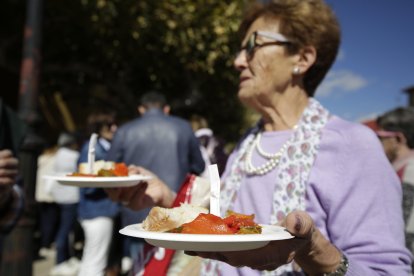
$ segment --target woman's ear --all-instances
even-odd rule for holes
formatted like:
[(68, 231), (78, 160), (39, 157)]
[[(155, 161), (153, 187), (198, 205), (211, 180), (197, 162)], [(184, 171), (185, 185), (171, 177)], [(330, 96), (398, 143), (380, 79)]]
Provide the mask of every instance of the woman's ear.
[(299, 58), (296, 64), (296, 66), (301, 73), (305, 73), (315, 62), (317, 57), (317, 52), (314, 46), (306, 46), (300, 50), (298, 54)]
[(396, 137), (398, 143), (403, 144), (407, 144), (407, 140), (405, 136), (402, 132), (398, 132), (397, 136)]

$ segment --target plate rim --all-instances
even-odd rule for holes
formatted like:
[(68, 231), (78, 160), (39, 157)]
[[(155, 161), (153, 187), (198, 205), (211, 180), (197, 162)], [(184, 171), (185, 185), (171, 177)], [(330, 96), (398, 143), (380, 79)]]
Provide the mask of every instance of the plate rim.
[[(146, 231), (142, 229), (142, 225), (142, 223), (138, 223), (129, 225), (119, 230), (120, 234), (137, 237), (145, 239), (154, 240), (178, 242), (214, 242), (221, 243), (254, 242), (267, 241), (280, 240), (284, 240), (294, 238), (294, 236), (288, 232), (285, 228), (277, 225), (260, 224), (266, 232), (272, 228), (277, 229), (277, 231), (270, 233), (236, 235), (192, 234), (169, 233), (159, 232)], [(135, 227), (136, 228), (141, 228), (141, 229), (131, 229)], [(136, 235), (132, 235), (134, 230)], [(282, 235), (275, 235), (280, 234)]]
[(106, 177), (86, 177), (78, 176), (56, 175), (44, 175), (43, 178), (48, 179), (65, 182), (70, 182), (77, 183), (75, 182), (98, 183), (108, 182), (112, 183), (130, 181), (148, 180), (153, 178), (152, 176), (148, 175), (133, 174), (128, 176)]

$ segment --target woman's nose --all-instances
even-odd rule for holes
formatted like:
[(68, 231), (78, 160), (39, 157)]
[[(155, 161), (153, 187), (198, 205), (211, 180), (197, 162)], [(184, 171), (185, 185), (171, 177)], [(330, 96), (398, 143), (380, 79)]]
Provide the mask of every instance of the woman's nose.
[(235, 69), (239, 71), (243, 70), (246, 66), (247, 68), (247, 59), (246, 50), (244, 49), (242, 49), (236, 56), (233, 63)]

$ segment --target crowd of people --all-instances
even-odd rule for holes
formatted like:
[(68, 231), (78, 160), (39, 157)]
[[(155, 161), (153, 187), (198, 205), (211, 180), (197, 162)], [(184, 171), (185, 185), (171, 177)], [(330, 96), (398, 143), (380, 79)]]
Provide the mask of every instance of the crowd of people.
[[(163, 92), (151, 91), (142, 95), (138, 107), (139, 117), (118, 126), (115, 113), (106, 111), (92, 112), (87, 120), (86, 139), (80, 147), (76, 136), (62, 132), (55, 145), (47, 149), (38, 159), (38, 176), (36, 186), (36, 199), (39, 205), (40, 248), (57, 250), (56, 263), (50, 275), (120, 275), (127, 272), (131, 275), (150, 275), (150, 259), (162, 260), (166, 255), (154, 255), (157, 251), (147, 249), (145, 240), (118, 235), (119, 228), (145, 220), (151, 206), (173, 207), (183, 195), (192, 191), (183, 188), (190, 174), (207, 178), (206, 168), (210, 164), (218, 164), (221, 176), (221, 217), (229, 210), (244, 214), (254, 214), (257, 223), (281, 225), (293, 235), (293, 239), (271, 242), (261, 248), (246, 251), (212, 252), (186, 251), (184, 256), (194, 261), (191, 270), (196, 275), (410, 275), (412, 271), (414, 230), (414, 107), (398, 108), (378, 116), (374, 132), (361, 124), (347, 121), (333, 114), (314, 98), (316, 90), (335, 61), (341, 41), (340, 26), (331, 8), (322, 0), (305, 1), (282, 0), (253, 4), (247, 9), (240, 26), (241, 48), (233, 64), (240, 76), (237, 95), (241, 102), (258, 113), (260, 119), (246, 131), (230, 154), (226, 154), (222, 143), (202, 116), (196, 115), (186, 120), (170, 114), (170, 107)], [(95, 159), (126, 163), (130, 172), (153, 176), (150, 180), (142, 181), (131, 187), (107, 188), (84, 188), (62, 185), (55, 181), (43, 179), (42, 175), (76, 172), (81, 163), (88, 162), (89, 136), (97, 134)], [(0, 144), (0, 238), (10, 232), (17, 222), (23, 207), (23, 195), (16, 181), (18, 161), (14, 153)], [(82, 253), (77, 257), (73, 249), (81, 229)], [(168, 275), (183, 275), (185, 267), (181, 270)]]
[[(176, 194), (187, 174), (201, 174), (205, 167), (199, 143), (189, 121), (169, 114), (170, 108), (163, 93), (152, 91), (143, 95), (137, 108), (140, 114), (138, 118), (124, 124), (118, 128), (115, 113), (108, 111), (92, 112), (87, 119), (85, 136), (87, 139), (79, 149), (76, 137), (69, 133), (62, 133), (59, 137), (56, 147), (47, 148), (38, 160), (36, 199), (40, 205), (39, 224), (40, 240), (40, 255), (54, 247), (57, 252), (56, 265), (51, 269), (50, 275), (116, 275), (124, 273), (131, 269), (132, 263), (143, 247), (143, 240), (122, 236), (117, 232), (120, 228), (144, 219), (150, 210), (133, 211), (122, 204), (110, 200), (102, 188), (81, 188), (63, 185), (54, 180), (44, 178), (45, 175), (64, 174), (78, 171), (82, 163), (88, 162), (89, 138), (92, 134), (98, 134), (95, 149), (95, 161), (105, 160), (120, 163), (141, 165), (155, 172)], [(77, 224), (81, 225), (83, 235), (81, 255), (76, 255), (74, 247)]]
[(117, 128), (115, 113), (104, 110), (93, 112), (88, 116), (85, 135), (88, 139), (80, 147), (76, 136), (70, 133), (61, 133), (58, 139), (56, 147), (47, 148), (38, 158), (38, 164), (36, 194), (36, 200), (40, 203), (39, 225), (41, 241), (39, 255), (45, 258), (45, 251), (57, 250), (56, 263), (49, 275), (106, 275), (117, 275), (118, 265), (116, 252), (119, 241), (116, 237), (115, 231), (120, 226), (117, 225), (120, 207), (118, 203), (111, 201), (102, 188), (81, 188), (74, 186), (61, 185), (56, 181), (43, 177), (47, 175), (74, 173), (79, 170), (81, 163), (88, 162), (89, 138), (91, 134), (97, 134), (97, 142), (95, 148), (95, 161), (106, 160), (106, 155), (110, 147), (112, 138)]

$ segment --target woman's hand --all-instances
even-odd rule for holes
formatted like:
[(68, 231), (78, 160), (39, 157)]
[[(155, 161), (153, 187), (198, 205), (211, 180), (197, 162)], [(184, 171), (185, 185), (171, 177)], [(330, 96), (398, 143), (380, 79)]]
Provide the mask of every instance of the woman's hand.
[(13, 155), (11, 151), (7, 149), (3, 150), (0, 150), (0, 209), (3, 209), (5, 205), (9, 202), (13, 195), (13, 186), (16, 181), (16, 177), (18, 173), (18, 161)]
[(7, 150), (0, 150), (0, 187), (2, 187), (11, 186), (15, 184), (16, 178), (18, 171), (18, 160), (14, 157), (13, 156), (11, 151), (6, 149)]
[(335, 271), (340, 262), (341, 256), (337, 248), (328, 242), (316, 228), (312, 219), (306, 212), (298, 211), (294, 211), (287, 216), (280, 224), (286, 228), (296, 238), (285, 240), (273, 241), (264, 247), (257, 249), (246, 251), (222, 252), (185, 252), (190, 255), (196, 255), (205, 258), (213, 259), (225, 262), (233, 266), (238, 267), (246, 266), (258, 270), (273, 270), (294, 260), (301, 266), (304, 271), (311, 275), (327, 272)]
[(133, 210), (140, 210), (149, 207), (157, 206), (166, 207), (171, 207), (175, 197), (175, 193), (152, 172), (141, 167), (130, 165), (129, 168), (129, 174), (139, 174), (152, 176), (152, 178), (146, 181), (143, 181), (136, 185), (131, 187), (111, 188), (104, 189), (106, 192), (111, 199), (111, 200), (119, 202)]

